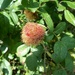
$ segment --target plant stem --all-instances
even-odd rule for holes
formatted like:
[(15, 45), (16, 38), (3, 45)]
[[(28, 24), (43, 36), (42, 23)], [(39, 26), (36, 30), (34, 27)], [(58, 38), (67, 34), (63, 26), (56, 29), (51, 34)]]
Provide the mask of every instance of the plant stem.
[(44, 48), (44, 73), (46, 73), (46, 49), (43, 43), (42, 44)]
[(46, 51), (47, 55), (51, 58), (52, 58), (51, 53), (48, 51)]
[(45, 49), (44, 56), (44, 71), (46, 74), (46, 51)]
[(50, 58), (52, 58), (51, 54), (47, 49), (43, 43), (42, 44), (43, 46), (45, 51), (44, 52), (44, 69), (45, 75), (47, 73), (46, 66), (46, 52), (47, 54)]

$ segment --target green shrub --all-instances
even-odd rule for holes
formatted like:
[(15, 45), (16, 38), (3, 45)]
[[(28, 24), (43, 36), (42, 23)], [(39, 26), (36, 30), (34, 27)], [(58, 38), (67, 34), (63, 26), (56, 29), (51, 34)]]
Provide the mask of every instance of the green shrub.
[[(73, 0), (0, 0), (0, 75), (75, 75), (75, 1)], [(27, 45), (26, 42), (24, 43), (23, 44), (21, 36), (23, 27), (25, 25), (29, 22), (33, 22), (44, 26), (45, 27), (46, 27), (45, 35), (44, 35), (42, 40), (40, 43), (34, 46), (30, 44), (31, 45)], [(39, 34), (40, 34), (42, 33), (39, 31), (37, 31), (38, 28), (34, 30), (32, 28), (34, 28), (33, 26), (30, 31), (28, 31), (28, 35), (30, 35), (32, 29), (34, 31), (32, 35), (34, 34), (34, 37), (33, 37), (29, 39), (26, 38), (27, 40), (28, 41), (32, 39), (32, 42), (34, 42), (34, 38)], [(38, 37), (36, 43), (38, 43), (38, 39), (42, 39), (41, 38), (41, 34), (39, 38)], [(37, 34), (36, 36), (35, 34), (36, 32)]]

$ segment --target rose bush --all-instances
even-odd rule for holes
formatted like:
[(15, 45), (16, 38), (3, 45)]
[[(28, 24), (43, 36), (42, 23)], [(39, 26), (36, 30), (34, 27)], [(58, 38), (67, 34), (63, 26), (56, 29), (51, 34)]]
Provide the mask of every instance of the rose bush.
[(73, 0), (0, 0), (0, 75), (75, 75), (75, 1)]

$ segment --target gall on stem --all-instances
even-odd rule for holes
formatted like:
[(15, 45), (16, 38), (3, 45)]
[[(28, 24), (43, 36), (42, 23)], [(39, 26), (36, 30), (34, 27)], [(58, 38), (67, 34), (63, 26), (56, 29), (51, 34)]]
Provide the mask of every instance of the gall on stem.
[(43, 39), (45, 34), (46, 28), (45, 26), (37, 23), (31, 22), (27, 22), (29, 23), (26, 23), (22, 30), (21, 35), (22, 42), (26, 44), (27, 45), (31, 46), (35, 46), (41, 43)]

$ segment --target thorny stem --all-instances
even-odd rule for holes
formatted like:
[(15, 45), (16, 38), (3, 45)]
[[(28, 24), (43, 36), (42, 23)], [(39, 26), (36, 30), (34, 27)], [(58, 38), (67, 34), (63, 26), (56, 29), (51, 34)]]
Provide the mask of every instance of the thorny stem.
[(43, 43), (42, 44), (43, 46), (45, 51), (44, 52), (44, 71), (46, 74), (46, 49)]
[[(45, 51), (44, 54), (44, 69), (45, 75), (47, 73), (46, 66), (46, 52), (47, 54), (51, 59), (52, 57), (51, 53), (47, 50), (47, 49), (43, 43), (42, 44), (43, 46)], [(59, 65), (63, 70), (64, 68), (60, 63)]]
[(52, 58), (51, 54), (50, 54), (44, 44), (42, 43), (43, 46), (45, 51), (44, 54), (44, 72), (46, 73), (47, 72), (46, 67), (46, 52), (47, 54), (50, 58)]
[(44, 56), (44, 71), (46, 74), (46, 51), (45, 49)]

